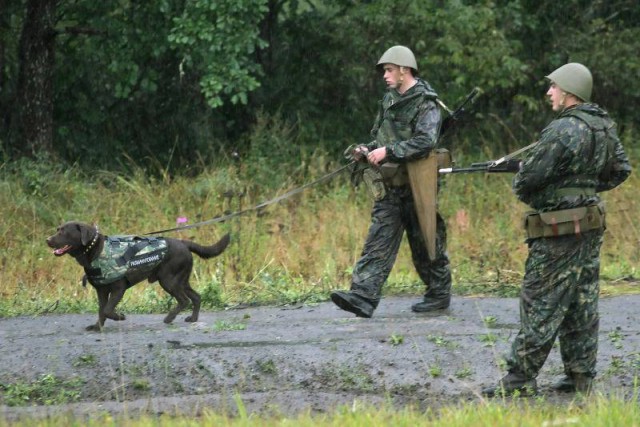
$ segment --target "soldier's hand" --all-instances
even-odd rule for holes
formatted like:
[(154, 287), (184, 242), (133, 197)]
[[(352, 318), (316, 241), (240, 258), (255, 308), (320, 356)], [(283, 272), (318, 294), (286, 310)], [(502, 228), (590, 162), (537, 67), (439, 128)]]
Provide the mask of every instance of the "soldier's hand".
[(511, 159), (506, 162), (505, 161), (504, 168), (509, 172), (513, 172), (517, 173), (520, 170), (522, 161), (519, 159)]
[(367, 147), (363, 145), (360, 145), (355, 148), (352, 153), (354, 160), (359, 161), (363, 160), (367, 155), (369, 151)]
[(373, 165), (378, 166), (386, 157), (386, 147), (380, 147), (368, 153), (367, 158), (368, 162)]

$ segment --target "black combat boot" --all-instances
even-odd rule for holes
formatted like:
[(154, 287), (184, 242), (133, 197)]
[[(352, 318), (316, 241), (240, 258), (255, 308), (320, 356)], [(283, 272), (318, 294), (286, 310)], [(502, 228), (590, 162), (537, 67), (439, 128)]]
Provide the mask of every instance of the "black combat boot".
[(424, 300), (418, 303), (413, 304), (411, 308), (413, 312), (420, 313), (429, 312), (439, 310), (447, 309), (450, 304), (451, 296), (449, 295), (439, 297), (427, 296), (425, 294)]
[(591, 391), (593, 382), (593, 378), (590, 377), (584, 374), (575, 373), (566, 376), (556, 383), (552, 385), (552, 389), (559, 392), (577, 392), (585, 394), (589, 394)]
[(377, 306), (377, 302), (372, 302), (363, 297), (351, 292), (341, 291), (336, 291), (331, 293), (331, 299), (337, 306), (343, 310), (353, 313), (358, 317), (371, 318), (374, 311)]
[(512, 395), (517, 392), (522, 396), (531, 396), (537, 394), (537, 383), (535, 378), (527, 378), (523, 373), (517, 372), (510, 372), (498, 382), (496, 386), (487, 387), (482, 389), (481, 393), (487, 397)]

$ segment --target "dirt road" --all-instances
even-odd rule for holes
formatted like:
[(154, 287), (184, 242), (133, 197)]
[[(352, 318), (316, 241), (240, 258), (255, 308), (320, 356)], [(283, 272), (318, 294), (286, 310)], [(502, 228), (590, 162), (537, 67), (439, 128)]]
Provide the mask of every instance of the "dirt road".
[[(0, 382), (5, 388), (4, 402), (0, 397), (0, 418), (13, 418), (27, 414), (44, 415), (69, 411), (78, 414), (104, 412), (197, 413), (205, 407), (232, 412), (236, 410), (236, 398), (240, 397), (248, 411), (275, 412), (291, 415), (303, 410), (322, 411), (341, 405), (386, 402), (401, 405), (434, 406), (481, 399), (477, 392), (484, 385), (491, 384), (504, 374), (498, 365), (518, 327), (518, 299), (476, 298), (454, 298), (451, 308), (436, 315), (416, 315), (409, 310), (416, 298), (386, 297), (372, 319), (361, 319), (339, 310), (330, 302), (311, 306), (289, 307), (262, 307), (201, 313), (200, 321), (194, 324), (184, 323), (184, 313), (171, 325), (162, 324), (163, 315), (129, 315), (124, 322), (108, 321), (102, 333), (85, 332), (84, 327), (96, 321), (96, 315), (54, 315), (0, 319)], [(634, 376), (640, 375), (640, 295), (602, 299), (597, 392), (632, 394)], [(58, 390), (67, 391), (77, 402), (65, 405), (7, 406), (7, 390), (22, 384), (37, 384), (46, 389), (45, 377)], [(554, 348), (539, 378), (539, 385), (549, 400), (571, 398), (550, 392), (549, 385), (563, 373), (558, 350)]]

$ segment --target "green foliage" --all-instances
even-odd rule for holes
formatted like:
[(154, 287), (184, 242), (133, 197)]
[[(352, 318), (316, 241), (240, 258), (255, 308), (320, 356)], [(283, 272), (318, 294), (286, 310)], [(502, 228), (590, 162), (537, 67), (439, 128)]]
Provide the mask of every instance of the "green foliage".
[(232, 104), (247, 104), (248, 94), (260, 85), (261, 67), (255, 60), (256, 53), (267, 46), (266, 42), (259, 37), (259, 25), (268, 10), (266, 0), (196, 0), (187, 2), (181, 16), (173, 19), (173, 26), (167, 39), (181, 57), (180, 68), (181, 75), (189, 71), (197, 76), (207, 103), (214, 108), (221, 107), (224, 103), (223, 96), (228, 98)]
[[(159, 181), (139, 171), (130, 179), (108, 173), (86, 176), (75, 169), (63, 170), (54, 164), (18, 162), (0, 168), (0, 214), (5, 219), (0, 225), (0, 275), (3, 287), (0, 303), (0, 316), (47, 313), (96, 312), (95, 290), (79, 286), (83, 270), (69, 257), (54, 257), (44, 241), (62, 221), (75, 220), (97, 223), (105, 234), (138, 234), (174, 226), (177, 216), (186, 216), (191, 223), (212, 218), (224, 212), (246, 209), (306, 182), (312, 181), (338, 165), (326, 162), (327, 156), (315, 151), (312, 157), (300, 154), (304, 169), (283, 163), (279, 172), (283, 177), (282, 190), (265, 182), (268, 171), (259, 171), (260, 162), (256, 162), (253, 173), (244, 172), (245, 165), (211, 169), (193, 178), (183, 177)], [(326, 301), (331, 290), (348, 287), (352, 267), (360, 254), (370, 219), (371, 201), (366, 191), (353, 190), (344, 174), (257, 212), (253, 211), (226, 222), (177, 233), (177, 237), (188, 238), (211, 244), (230, 231), (232, 243), (222, 256), (206, 261), (195, 259), (191, 285), (202, 294), (203, 309), (215, 309), (238, 304), (299, 304)], [(526, 208), (511, 195), (508, 176), (475, 174), (449, 176), (440, 194), (439, 206), (448, 226), (448, 246), (454, 279), (453, 290), (456, 295), (518, 296), (527, 250), (523, 240), (520, 217)], [(639, 178), (633, 173), (626, 184), (604, 195), (608, 207), (607, 230), (601, 256), (602, 290), (603, 295), (637, 292), (639, 250), (636, 244), (640, 236), (632, 215), (640, 208), (634, 192)], [(158, 286), (144, 283), (129, 289), (120, 308), (125, 313), (166, 313), (175, 302)], [(415, 272), (408, 248), (403, 245), (384, 291), (386, 295), (424, 292), (424, 286)], [(229, 200), (225, 194), (251, 188), (239, 203)], [(632, 148), (629, 152), (633, 164), (639, 153)], [(31, 173), (37, 186), (27, 185)], [(270, 137), (256, 134), (257, 139)]]
[(631, 81), (640, 69), (640, 62), (633, 52), (638, 50), (638, 26), (631, 22), (638, 22), (640, 15), (636, 2), (630, 0), (596, 1), (570, 0), (560, 4), (556, 3), (503, 1), (498, 3), (498, 8), (504, 15), (504, 22), (509, 23), (509, 37), (523, 43), (520, 54), (536, 81), (530, 81), (522, 90), (532, 94), (534, 88), (542, 95), (546, 82), (541, 78), (565, 62), (582, 62), (590, 68), (594, 76), (594, 101), (609, 109), (615, 117), (622, 121), (634, 120), (636, 124), (634, 106), (640, 100), (637, 82)]
[(291, 178), (296, 178), (291, 173), (291, 167), (299, 166), (299, 170), (303, 170), (303, 148), (297, 140), (297, 132), (296, 127), (286, 121), (279, 115), (271, 116), (264, 114), (258, 114), (256, 123), (248, 137), (249, 141), (249, 151), (246, 156), (243, 174), (246, 178), (251, 177), (255, 185), (270, 185), (275, 184), (282, 186)]
[(466, 366), (456, 371), (455, 375), (457, 379), (465, 379), (469, 378), (473, 375), (473, 371), (471, 367), (467, 366)]
[(381, 38), (377, 55), (372, 52), (372, 62), (380, 56), (382, 49), (391, 44), (405, 44), (412, 47), (417, 58), (419, 68), (427, 79), (433, 82), (445, 99), (457, 99), (466, 94), (472, 87), (477, 86), (490, 93), (506, 88), (525, 81), (526, 71), (517, 56), (520, 43), (509, 39), (502, 26), (500, 11), (490, 4), (480, 4), (468, 5), (457, 1), (441, 3), (414, 0), (409, 2), (403, 12), (402, 25), (396, 25), (399, 12), (392, 2), (373, 3), (363, 13), (366, 20), (377, 27), (380, 34), (384, 34), (382, 28), (395, 28), (388, 38)]
[(215, 278), (210, 281), (205, 283), (199, 290), (201, 297), (201, 307), (207, 309), (211, 309), (220, 308), (224, 306), (223, 299), (223, 295), (221, 287), (221, 283), (220, 278)]
[(374, 406), (355, 401), (337, 408), (331, 412), (318, 414), (306, 411), (291, 415), (275, 410), (266, 414), (248, 413), (241, 396), (237, 393), (233, 398), (236, 409), (234, 413), (206, 410), (197, 415), (165, 413), (160, 415), (143, 413), (139, 415), (125, 414), (120, 416), (106, 413), (95, 413), (91, 417), (60, 414), (45, 418), (22, 418), (6, 424), (18, 427), (41, 427), (74, 426), (98, 427), (106, 425), (126, 425), (131, 427), (168, 426), (217, 426), (238, 427), (250, 425), (274, 427), (292, 424), (301, 427), (317, 427), (404, 426), (462, 427), (471, 426), (510, 426), (531, 427), (565, 425), (578, 425), (586, 427), (613, 426), (634, 426), (640, 416), (640, 410), (635, 399), (638, 393), (636, 388), (629, 399), (614, 396), (599, 396), (588, 399), (578, 398), (570, 404), (564, 405), (542, 399), (523, 401), (509, 399), (441, 405), (436, 411), (432, 408), (423, 409), (410, 407), (399, 409), (387, 404)]
[(403, 335), (395, 334), (395, 333), (390, 336), (389, 341), (392, 346), (398, 346), (404, 343), (404, 337)]
[[(384, 84), (374, 65), (383, 51), (393, 44), (405, 44), (415, 51), (422, 77), (430, 82), (451, 108), (475, 85), (484, 90), (466, 130), (487, 140), (482, 147), (454, 134), (451, 138), (459, 151), (476, 155), (489, 152), (500, 153), (530, 141), (553, 115), (544, 104), (545, 75), (567, 61), (583, 61), (594, 72), (594, 99), (620, 121), (622, 132), (632, 132), (639, 122), (634, 107), (640, 100), (638, 46), (640, 12), (633, 0), (596, 1), (572, 0), (560, 3), (517, 1), (480, 2), (407, 0), (400, 9), (394, 1), (352, 2), (341, 0), (314, 1), (214, 0), (135, 2), (97, 2), (83, 0), (57, 3), (55, 29), (54, 110), (54, 151), (61, 159), (88, 171), (96, 168), (132, 172), (140, 168), (156, 176), (171, 177), (177, 172), (196, 175), (211, 165), (228, 164), (233, 153), (240, 153), (240, 160), (280, 162), (286, 155), (323, 150), (337, 160), (343, 148), (353, 142), (369, 142), (368, 134)], [(13, 108), (21, 66), (18, 51), (21, 31), (26, 20), (24, 2), (8, 2), (0, 20), (1, 63), (0, 76), (0, 156), (9, 160), (10, 147), (22, 144), (11, 127), (20, 121), (19, 109)], [(281, 124), (275, 130), (290, 129), (292, 146), (281, 145), (266, 149), (279, 138), (267, 139), (259, 150), (253, 128), (276, 125), (275, 116)]]
[(224, 320), (217, 320), (214, 325), (213, 330), (217, 332), (224, 331), (237, 331), (246, 329), (246, 323), (239, 322), (235, 323)]
[(456, 347), (456, 344), (445, 338), (441, 336), (430, 335), (426, 337), (428, 340), (437, 346), (449, 349), (452, 349)]
[(275, 375), (277, 372), (277, 368), (275, 363), (272, 359), (268, 359), (266, 360), (257, 360), (255, 364), (258, 371), (263, 374), (271, 375)]
[(486, 316), (483, 318), (483, 322), (486, 327), (488, 328), (492, 328), (496, 327), (497, 321), (498, 319), (494, 316), (493, 316), (489, 315), (491, 316)]
[(479, 341), (482, 342), (484, 346), (489, 347), (493, 347), (497, 341), (498, 337), (492, 333), (487, 333), (489, 334), (484, 334), (479, 337)]
[(374, 380), (369, 371), (369, 367), (364, 364), (356, 364), (355, 366), (343, 365), (329, 365), (324, 365), (318, 374), (320, 383), (329, 384), (332, 388), (345, 391), (350, 390), (355, 390), (369, 393), (374, 391)]
[[(192, 80), (181, 79), (179, 72), (180, 60), (166, 41), (172, 27), (171, 18), (181, 13), (181, 2), (174, 1), (152, 2), (100, 2), (81, 1), (60, 3), (57, 44), (58, 64), (55, 75), (56, 102), (55, 106), (57, 153), (67, 159), (78, 160), (82, 167), (132, 170), (130, 163), (139, 163), (146, 169), (157, 173), (168, 168), (174, 160), (183, 165), (187, 162), (194, 168), (199, 154), (205, 155), (216, 147), (211, 126), (205, 124), (207, 112), (199, 99), (200, 91)], [(88, 32), (73, 31), (78, 27), (84, 28)]]
[(87, 354), (77, 357), (73, 364), (74, 367), (91, 366), (95, 366), (97, 363), (97, 359), (95, 355), (91, 354)]
[(137, 391), (145, 391), (150, 390), (151, 386), (148, 380), (146, 379), (137, 378), (132, 380), (131, 385), (132, 388)]
[(437, 364), (432, 364), (434, 365), (430, 365), (428, 370), (430, 375), (434, 378), (437, 378), (441, 376), (442, 374), (442, 369), (441, 365)]
[(6, 171), (15, 176), (19, 179), (18, 183), (23, 187), (25, 193), (29, 195), (43, 196), (46, 192), (47, 182), (56, 171), (51, 171), (51, 163), (46, 161), (42, 162), (34, 161), (30, 159), (20, 159), (19, 161), (9, 164)]
[(624, 338), (624, 335), (620, 332), (619, 327), (615, 330), (610, 332), (609, 333), (608, 335), (610, 340), (613, 344), (616, 349), (621, 349), (623, 346), (622, 342)]
[(0, 385), (0, 389), (4, 403), (9, 406), (22, 406), (30, 404), (35, 405), (60, 405), (74, 402), (79, 400), (80, 396), (79, 389), (82, 383), (81, 378), (76, 378), (69, 380), (64, 380), (56, 377), (50, 374), (44, 374), (37, 380), (31, 383), (24, 383), (4, 384)]

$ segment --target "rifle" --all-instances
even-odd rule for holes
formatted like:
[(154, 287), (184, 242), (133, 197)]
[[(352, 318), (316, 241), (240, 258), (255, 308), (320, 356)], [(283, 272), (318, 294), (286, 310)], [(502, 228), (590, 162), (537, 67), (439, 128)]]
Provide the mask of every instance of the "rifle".
[(521, 159), (508, 158), (510, 159), (501, 158), (499, 163), (496, 161), (491, 161), (475, 163), (472, 163), (470, 167), (458, 168), (453, 167), (447, 168), (442, 168), (437, 171), (441, 174), (462, 173), (482, 172), (495, 173), (514, 173), (519, 171)]
[(483, 172), (519, 172), (521, 160), (513, 158), (535, 147), (538, 142), (537, 141), (526, 146), (504, 156), (497, 160), (477, 163), (472, 163), (471, 167), (465, 168), (443, 168), (439, 169), (439, 173), (443, 174), (456, 173)]
[(478, 87), (475, 87), (466, 97), (464, 101), (452, 112), (438, 97), (436, 101), (449, 115), (443, 121), (441, 128), (440, 135), (440, 139), (461, 120), (466, 112), (466, 106), (474, 102), (476, 97), (482, 92)]

